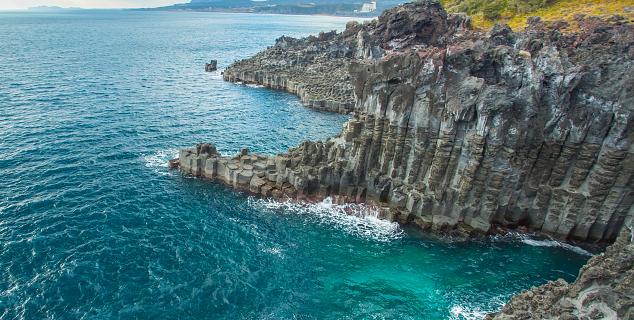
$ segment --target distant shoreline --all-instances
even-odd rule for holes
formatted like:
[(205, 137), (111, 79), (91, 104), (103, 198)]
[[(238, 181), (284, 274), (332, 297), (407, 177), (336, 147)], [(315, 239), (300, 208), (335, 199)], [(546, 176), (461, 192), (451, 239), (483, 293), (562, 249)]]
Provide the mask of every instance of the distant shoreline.
[(369, 20), (378, 18), (378, 15), (374, 16), (348, 15), (319, 14), (313, 14), (291, 13), (282, 13), (260, 12), (247, 11), (227, 10), (211, 10), (207, 11), (197, 10), (164, 10), (142, 9), (125, 9), (123, 10), (140, 11), (165, 12), (205, 13), (214, 13), (237, 14), (246, 14), (269, 15), (298, 16), (312, 16), (325, 17), (348, 18), (362, 19)]
[(155, 12), (178, 13), (210, 13), (233, 14), (246, 14), (269, 15), (296, 16), (310, 16), (323, 17), (346, 18), (354, 19), (369, 20), (377, 18), (378, 16), (345, 15), (321, 14), (284, 13), (255, 12), (251, 11), (233, 10), (205, 10), (207, 11), (199, 10), (159, 10), (151, 8), (70, 8), (48, 9), (37, 9), (30, 8), (26, 9), (5, 9), (7, 10), (0, 9), (0, 13), (64, 13), (83, 12), (106, 11), (120, 11), (143, 12)]
[(130, 9), (124, 9), (122, 10), (141, 11), (168, 12), (181, 12), (204, 13), (235, 13), (248, 14), (271, 15), (298, 16), (316, 16), (339, 17), (355, 18), (372, 19), (379, 17), (379, 12), (373, 15), (365, 15), (343, 14), (312, 13), (286, 13), (266, 12), (262, 12), (250, 10), (224, 10), (220, 9), (214, 10), (198, 10), (176, 9), (150, 8), (134, 8)]

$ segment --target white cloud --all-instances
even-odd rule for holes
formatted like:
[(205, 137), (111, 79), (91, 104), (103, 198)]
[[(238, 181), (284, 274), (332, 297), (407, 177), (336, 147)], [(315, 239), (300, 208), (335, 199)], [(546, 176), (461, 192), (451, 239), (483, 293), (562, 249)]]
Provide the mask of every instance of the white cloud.
[(150, 7), (154, 7), (174, 4), (188, 2), (189, 0), (118, 0), (0, 0), (0, 10), (9, 10), (24, 9), (37, 6), (50, 6), (71, 7), (94, 8), (129, 8)]

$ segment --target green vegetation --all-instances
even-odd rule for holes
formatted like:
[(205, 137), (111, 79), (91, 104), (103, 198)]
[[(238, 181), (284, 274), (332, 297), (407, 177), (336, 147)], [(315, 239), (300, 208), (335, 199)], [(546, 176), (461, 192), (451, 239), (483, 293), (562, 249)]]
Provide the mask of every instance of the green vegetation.
[(445, 3), (448, 9), (452, 11), (457, 11), (471, 13), (482, 13), (485, 18), (489, 20), (496, 20), (503, 16), (503, 14), (517, 14), (528, 13), (537, 9), (545, 7), (552, 4), (556, 0), (461, 0), (447, 0)]
[(496, 22), (503, 22), (508, 24), (514, 29), (522, 29), (526, 24), (526, 19), (531, 16), (539, 16), (548, 21), (559, 20), (573, 21), (575, 13), (605, 17), (618, 14), (634, 22), (634, 0), (440, 0), (449, 12), (465, 12), (472, 16), (475, 27), (488, 28)]

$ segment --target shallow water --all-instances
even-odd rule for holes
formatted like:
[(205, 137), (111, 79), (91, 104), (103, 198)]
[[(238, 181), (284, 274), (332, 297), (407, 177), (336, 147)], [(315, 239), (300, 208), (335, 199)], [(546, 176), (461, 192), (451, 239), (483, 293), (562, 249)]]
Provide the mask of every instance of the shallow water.
[(169, 319), (412, 319), (481, 318), (486, 312), (496, 310), (515, 292), (557, 278), (572, 280), (589, 255), (572, 247), (516, 236), (466, 242), (453, 242), (429, 238), (373, 217), (372, 210), (359, 206), (336, 206), (326, 202), (311, 206), (254, 199), (219, 186), (168, 171), (165, 164), (179, 148), (203, 141), (214, 142), (222, 152), (233, 153), (245, 146), (256, 152), (277, 153), (308, 139), (324, 139), (338, 133), (346, 117), (304, 109), (294, 96), (280, 92), (225, 83), (218, 73), (204, 73), (204, 61), (218, 59), (221, 67), (263, 49), (282, 34), (297, 36), (345, 26), (346, 18), (227, 14), (89, 11), (71, 14), (0, 13), (0, 319), (108, 319), (112, 318)]

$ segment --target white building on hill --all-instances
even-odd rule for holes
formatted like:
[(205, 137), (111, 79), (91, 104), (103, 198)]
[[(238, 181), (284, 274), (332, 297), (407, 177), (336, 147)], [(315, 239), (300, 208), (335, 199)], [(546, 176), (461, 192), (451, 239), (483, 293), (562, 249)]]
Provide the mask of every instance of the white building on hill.
[(363, 4), (360, 11), (358, 12), (367, 13), (372, 12), (376, 10), (377, 8), (377, 3), (376, 1), (372, 1), (369, 3), (363, 3)]

